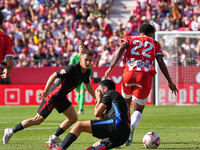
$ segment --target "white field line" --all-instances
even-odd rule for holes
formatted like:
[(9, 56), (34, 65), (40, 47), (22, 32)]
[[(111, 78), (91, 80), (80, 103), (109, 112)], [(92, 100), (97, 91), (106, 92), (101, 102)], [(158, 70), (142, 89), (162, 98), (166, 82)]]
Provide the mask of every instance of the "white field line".
[[(44, 124), (49, 124), (49, 125), (59, 125), (60, 123), (43, 123), (43, 126)], [(11, 124), (14, 123), (14, 122), (0, 122), (0, 124)], [(16, 122), (15, 122), (16, 123)]]
[[(36, 128), (28, 128), (24, 130), (44, 130), (55, 129), (59, 127), (38, 127)], [(5, 127), (4, 129), (0, 128), (0, 132), (1, 131), (5, 130)]]
[[(59, 127), (57, 126), (55, 127), (41, 127), (29, 128), (24, 129), (26, 130), (44, 130), (57, 129)], [(0, 128), (0, 131), (4, 131), (6, 129), (4, 128)], [(68, 128), (71, 129), (73, 127)]]

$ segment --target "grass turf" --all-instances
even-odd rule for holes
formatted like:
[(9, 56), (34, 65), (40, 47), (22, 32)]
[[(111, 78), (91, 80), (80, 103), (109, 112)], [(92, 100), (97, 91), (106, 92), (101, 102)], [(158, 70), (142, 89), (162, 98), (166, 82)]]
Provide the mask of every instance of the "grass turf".
[[(157, 107), (155, 106), (146, 106), (144, 111), (142, 120), (138, 127), (135, 131), (134, 140), (133, 144), (128, 147), (124, 146), (125, 145), (121, 146), (121, 149), (128, 150), (136, 150), (145, 149), (142, 143), (142, 139), (145, 133), (151, 131), (157, 132), (161, 138), (161, 144), (159, 148), (161, 150), (185, 150), (200, 149), (200, 106), (161, 106)], [(0, 150), (43, 150), (47, 149), (45, 143), (48, 139), (51, 134), (55, 132), (60, 123), (65, 119), (64, 115), (58, 113), (54, 110), (52, 114), (47, 118), (45, 122), (38, 126), (34, 126), (26, 129), (15, 134), (7, 145), (3, 145), (0, 141)], [(0, 137), (2, 138), (5, 127), (12, 127), (23, 120), (34, 116), (37, 110), (38, 106), (6, 106), (4, 107), (0, 107)], [(86, 133), (82, 133), (76, 142), (72, 144), (69, 150), (84, 150), (98, 140), (90, 135)], [(85, 106), (85, 112), (83, 115), (79, 115), (79, 121), (85, 120), (89, 120), (94, 119), (93, 110), (95, 106)], [(69, 130), (59, 137), (63, 139), (69, 131)]]

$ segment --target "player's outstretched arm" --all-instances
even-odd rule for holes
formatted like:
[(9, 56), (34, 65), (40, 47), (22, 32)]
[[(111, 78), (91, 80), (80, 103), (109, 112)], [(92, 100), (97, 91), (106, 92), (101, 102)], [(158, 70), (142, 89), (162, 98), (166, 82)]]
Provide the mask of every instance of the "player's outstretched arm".
[(108, 80), (108, 76), (109, 74), (112, 70), (116, 64), (117, 63), (124, 52), (128, 45), (128, 43), (124, 42), (120, 45), (120, 46), (114, 57), (113, 61), (112, 61), (110, 66), (107, 71), (106, 71), (104, 76), (106, 80), (107, 78)]
[(49, 78), (47, 82), (44, 90), (39, 94), (39, 98), (41, 99), (45, 99), (48, 94), (48, 92), (51, 86), (54, 82), (57, 77), (57, 73), (55, 71)]
[(7, 68), (3, 70), (3, 75), (2, 73), (1, 78), (7, 78), (9, 75), (14, 65), (13, 58), (12, 56), (7, 56), (6, 58)]
[(176, 93), (174, 94), (178, 93), (178, 91), (175, 84), (173, 83), (169, 74), (168, 70), (164, 61), (162, 55), (158, 55), (157, 57), (156, 55), (156, 59), (158, 63), (161, 70), (168, 82), (169, 88), (171, 89), (172, 93)]
[(93, 98), (96, 99), (94, 90), (91, 84), (92, 83), (87, 83), (89, 84), (84, 84), (87, 90), (90, 94), (90, 96), (91, 94)]

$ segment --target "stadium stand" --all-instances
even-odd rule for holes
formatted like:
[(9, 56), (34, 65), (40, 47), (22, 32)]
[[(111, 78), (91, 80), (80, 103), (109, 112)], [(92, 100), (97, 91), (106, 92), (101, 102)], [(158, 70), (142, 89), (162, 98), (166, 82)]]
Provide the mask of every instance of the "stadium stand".
[[(56, 66), (60, 66), (67, 65), (72, 55), (77, 53), (79, 42), (84, 41), (84, 44), (90, 49), (94, 50), (95, 54), (94, 66), (104, 66), (109, 65), (113, 57), (115, 51), (118, 47), (120, 43), (120, 38), (124, 35), (137, 35), (140, 24), (147, 22), (153, 23), (157, 31), (200, 31), (200, 4), (199, 0), (171, 0), (137, 0), (136, 5), (130, 13), (130, 18), (126, 24), (121, 22), (120, 21), (116, 30), (112, 30), (112, 24), (107, 17), (113, 0), (48, 0), (34, 0), (30, 1), (26, 0), (2, 0), (0, 3), (0, 8), (3, 12), (5, 16), (5, 20), (4, 25), (6, 33), (11, 37), (14, 42), (14, 49), (16, 53), (16, 67), (23, 67), (28, 66), (33, 67)], [(196, 58), (195, 62), (190, 64), (200, 65), (199, 59), (200, 55), (199, 41), (188, 41), (185, 38), (185, 43), (180, 46), (179, 55), (179, 65), (185, 65), (185, 59), (188, 57), (194, 57)], [(192, 47), (192, 53), (187, 51), (188, 47)], [(167, 41), (161, 41), (163, 47)], [(165, 51), (166, 56), (170, 55), (168, 51)]]

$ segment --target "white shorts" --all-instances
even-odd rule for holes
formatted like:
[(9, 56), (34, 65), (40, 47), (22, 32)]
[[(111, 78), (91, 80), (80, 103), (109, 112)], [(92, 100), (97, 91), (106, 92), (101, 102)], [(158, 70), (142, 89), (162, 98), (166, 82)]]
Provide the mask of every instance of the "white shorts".
[(132, 96), (132, 101), (133, 101), (140, 105), (146, 105), (146, 102), (148, 97), (143, 99), (136, 98), (134, 95), (128, 95), (123, 92), (123, 88), (121, 91), (122, 95), (125, 99), (130, 99)]
[(138, 104), (141, 105), (146, 105), (146, 102), (148, 97), (144, 99), (139, 99), (132, 95), (132, 100)]

